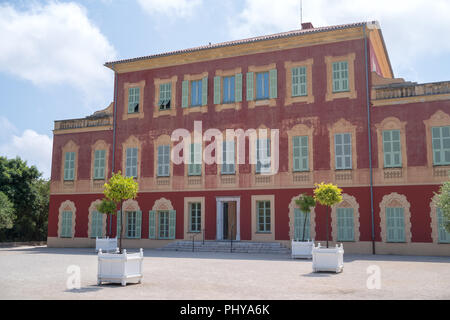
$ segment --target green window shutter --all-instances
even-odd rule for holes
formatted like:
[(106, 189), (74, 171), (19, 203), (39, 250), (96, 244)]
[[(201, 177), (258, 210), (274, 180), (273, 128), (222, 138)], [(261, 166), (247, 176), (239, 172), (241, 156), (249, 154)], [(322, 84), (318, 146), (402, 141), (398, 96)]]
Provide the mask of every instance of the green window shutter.
[(385, 167), (401, 167), (401, 155), (400, 134), (400, 130), (387, 130), (383, 132), (383, 142), (384, 164)]
[(292, 95), (293, 97), (300, 96), (306, 96), (307, 94), (307, 84), (306, 67), (296, 67), (291, 69), (292, 77)]
[(142, 218), (142, 211), (137, 211), (136, 214), (136, 238), (140, 239), (141, 238), (141, 234)]
[[(298, 241), (303, 239), (306, 240), (310, 240), (310, 214), (308, 213), (302, 212), (299, 208), (295, 208), (294, 211), (294, 239)], [(305, 235), (303, 238), (303, 229), (305, 229)], [(307, 215), (306, 218), (306, 225), (305, 222), (305, 214)]]
[(337, 62), (333, 63), (332, 67), (333, 77), (333, 92), (342, 92), (347, 91), (349, 90), (348, 71), (348, 62), (344, 61), (340, 61), (342, 62)]
[(400, 242), (405, 242), (405, 228), (404, 213), (404, 209), (402, 208), (396, 208), (396, 212), (397, 218), (396, 216), (397, 226), (396, 224), (397, 232), (397, 241)]
[(96, 237), (98, 236), (97, 231), (98, 226), (97, 225), (97, 213), (98, 212), (94, 211), (91, 216), (91, 237)]
[(246, 75), (246, 95), (247, 101), (251, 101), (254, 100), (254, 73), (252, 72), (248, 72)]
[(297, 137), (293, 137), (293, 170), (296, 171), (307, 171), (309, 170), (308, 145), (308, 136), (295, 136)]
[(338, 208), (336, 212), (337, 214), (337, 230), (338, 228), (337, 239), (339, 241), (354, 241), (354, 213), (353, 208)]
[(94, 160), (94, 179), (104, 179), (105, 177), (105, 157), (106, 151), (104, 150), (97, 150), (95, 151)]
[(175, 210), (171, 210), (170, 212), (169, 210), (169, 239), (175, 239), (176, 235), (176, 212)]
[(119, 210), (116, 217), (117, 217), (116, 222), (117, 220), (117, 224), (116, 228), (117, 226), (116, 236), (117, 238), (121, 237), (121, 211)]
[(221, 78), (220, 76), (216, 76), (215, 78), (214, 76), (214, 104), (221, 104)]
[(65, 237), (70, 238), (72, 237), (72, 212), (70, 211), (63, 211), (62, 214), (62, 223), (61, 225), (62, 229), (61, 233), (61, 237)]
[(235, 77), (235, 102), (241, 102), (242, 100), (242, 74), (236, 74)]
[(191, 144), (190, 157), (190, 161), (188, 167), (188, 175), (201, 175), (202, 165), (202, 145), (200, 144)]
[(433, 159), (433, 163), (436, 165), (450, 165), (450, 125), (445, 127), (432, 127), (432, 137)]
[(337, 170), (343, 169), (347, 170), (352, 169), (352, 152), (351, 133), (343, 133), (341, 134), (335, 134), (335, 166)]
[(269, 88), (270, 86), (269, 93), (270, 91), (269, 97), (272, 99), (277, 98), (277, 69), (273, 69), (269, 71)]
[(66, 181), (70, 181), (74, 180), (75, 162), (75, 152), (67, 152), (65, 153), (64, 172), (64, 180)]
[(128, 91), (128, 113), (134, 113), (137, 111), (135, 110), (139, 110), (140, 94), (140, 88), (138, 87), (134, 88), (129, 88)]
[(202, 105), (204, 106), (208, 104), (208, 77), (206, 77), (202, 79)]
[(189, 104), (189, 82), (190, 81), (186, 80), (182, 82), (182, 108), (187, 108)]
[(156, 239), (156, 211), (152, 211), (154, 210), (150, 211), (149, 212), (149, 238), (152, 239)]
[(441, 209), (439, 208), (437, 208), (436, 213), (437, 213), (438, 233), (438, 242), (441, 243), (450, 243), (450, 232), (447, 232), (445, 228), (445, 223), (447, 222), (445, 218)]
[(404, 212), (404, 208), (386, 208), (386, 214), (387, 242), (405, 242), (405, 233)]

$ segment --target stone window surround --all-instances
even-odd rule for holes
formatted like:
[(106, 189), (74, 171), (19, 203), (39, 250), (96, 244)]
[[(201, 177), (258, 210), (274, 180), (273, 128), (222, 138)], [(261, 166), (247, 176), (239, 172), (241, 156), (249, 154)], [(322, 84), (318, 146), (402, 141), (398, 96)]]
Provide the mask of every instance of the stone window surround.
[(137, 138), (133, 135), (132, 135), (128, 137), (126, 141), (122, 143), (122, 174), (126, 176), (126, 153), (128, 148), (138, 148), (137, 170), (137, 177), (134, 178), (136, 179), (140, 179), (141, 175), (140, 176), (141, 170), (141, 166), (142, 150), (143, 152), (142, 146), (142, 142)]
[(308, 136), (308, 171), (303, 172), (314, 172), (314, 160), (313, 162), (314, 148), (313, 140), (314, 126), (308, 126), (304, 124), (297, 124), (287, 131), (289, 147), (289, 165), (288, 169), (290, 173), (297, 173), (297, 171), (294, 172), (293, 161), (293, 143), (292, 139), (296, 136)]
[(411, 231), (411, 219), (410, 204), (407, 199), (404, 195), (394, 192), (387, 195), (384, 195), (380, 204), (380, 219), (381, 241), (384, 243), (392, 243), (387, 241), (386, 210), (387, 207), (402, 207), (404, 210), (404, 218), (405, 224), (404, 228), (405, 232), (405, 243), (411, 243), (412, 234)]
[[(177, 92), (176, 88), (178, 76), (173, 76), (169, 78), (155, 78), (154, 81), (155, 91), (154, 108), (153, 117), (156, 118), (160, 116), (163, 116), (167, 115), (172, 116), (176, 116), (176, 92)], [(167, 83), (171, 83), (171, 105), (169, 110), (159, 110), (160, 86), (161, 84), (165, 84)]]
[[(357, 97), (357, 92), (355, 86), (355, 69), (354, 65), (356, 56), (355, 51), (346, 55), (340, 56), (325, 56), (325, 60), (327, 73), (327, 91), (325, 99), (327, 101), (331, 101), (335, 99), (343, 98), (356, 99)], [(342, 61), (347, 61), (348, 65), (348, 71), (349, 91), (343, 92), (333, 92), (333, 63)]]
[[(269, 195), (251, 195), (251, 208), (252, 216), (251, 214), (252, 241), (260, 241), (264, 242), (269, 241), (275, 241), (275, 195)], [(270, 201), (270, 220), (271, 224), (270, 228), (270, 232), (261, 233), (257, 231), (257, 204), (256, 206), (257, 201)]]
[[(183, 109), (183, 115), (194, 113), (198, 112), (205, 113), (208, 111), (208, 102), (206, 105), (198, 106), (191, 106), (191, 82), (194, 81), (202, 80), (203, 78), (208, 77), (209, 73), (206, 71), (205, 72), (198, 74), (185, 74), (184, 77), (184, 81), (189, 81), (188, 88), (188, 107), (184, 108)], [(209, 86), (209, 78), (208, 80), (208, 88)], [(208, 94), (209, 96), (209, 91)]]
[(71, 229), (72, 239), (76, 238), (75, 237), (75, 233), (76, 215), (76, 208), (75, 203), (69, 200), (65, 200), (67, 201), (62, 202), (59, 208), (58, 212), (58, 228), (57, 235), (58, 233), (58, 238), (61, 238), (62, 226), (62, 217), (63, 211), (71, 211), (72, 213), (72, 231)]
[[(92, 216), (94, 211), (98, 211), (97, 206), (101, 204), (102, 200), (98, 199), (98, 200), (93, 201), (90, 206), (88, 212), (89, 212), (88, 217), (88, 238), (93, 238), (91, 237), (92, 225)], [(104, 237), (106, 236), (107, 224), (107, 216), (106, 214), (102, 214), (102, 237)]]
[[(221, 85), (220, 89), (221, 93), (220, 98), (221, 96), (221, 103), (217, 105), (215, 105), (215, 111), (217, 112), (221, 112), (221, 111), (230, 109), (239, 110), (242, 108), (242, 101), (240, 102), (227, 103), (223, 103), (223, 96), (224, 98), (223, 89), (223, 78), (225, 77), (229, 77), (234, 76), (237, 74), (242, 74), (242, 68), (238, 67), (234, 69), (222, 70), (220, 69), (215, 71), (215, 76), (220, 76), (221, 78)], [(244, 99), (243, 83), (245, 79), (244, 75), (242, 75), (242, 93), (243, 91), (242, 98)]]
[[(144, 91), (146, 83), (146, 82), (147, 81), (143, 80), (142, 81), (133, 83), (126, 82), (124, 85), (124, 111), (122, 119), (127, 120), (132, 118), (136, 118), (143, 119), (144, 117)], [(134, 88), (136, 87), (140, 88), (139, 93), (139, 110), (137, 113), (133, 113), (129, 114), (128, 111), (128, 100), (129, 88)]]
[[(406, 122), (401, 122), (398, 118), (394, 117), (387, 117), (382, 121), (375, 125), (377, 133), (378, 153), (378, 164), (379, 168), (385, 168), (384, 163), (384, 152), (383, 135), (383, 131), (390, 130), (400, 130), (401, 155), (402, 159), (401, 167), (407, 169), (407, 155), (406, 132)], [(391, 167), (386, 169), (392, 169)]]
[[(360, 242), (360, 220), (359, 203), (357, 202), (355, 197), (345, 193), (342, 194), (343, 200), (339, 205), (332, 206), (331, 213), (332, 239), (336, 242), (338, 241), (338, 229), (337, 208), (352, 208), (353, 210), (354, 226), (353, 224), (354, 236), (354, 240), (350, 242)], [(342, 240), (338, 242), (343, 242)]]
[[(200, 236), (203, 235), (203, 231), (205, 228), (205, 197), (185, 197), (184, 200), (184, 239), (188, 240), (192, 240), (192, 235), (196, 234), (200, 235), (195, 239), (197, 240), (201, 239)], [(189, 219), (190, 215), (189, 208), (189, 203), (200, 203), (201, 207), (201, 231), (199, 232), (190, 232), (190, 223)]]
[[(348, 171), (357, 169), (357, 155), (356, 144), (357, 146), (356, 139), (356, 130), (357, 126), (352, 124), (348, 121), (342, 118), (336, 122), (332, 125), (328, 126), (330, 142), (330, 167), (332, 171)], [(340, 170), (336, 169), (335, 156), (335, 134), (340, 134), (343, 133), (351, 133), (352, 153), (352, 169)]]
[[(312, 68), (315, 60), (311, 58), (306, 60), (297, 62), (287, 61), (284, 63), (286, 76), (286, 87), (285, 106), (289, 106), (295, 103), (300, 103), (304, 102), (308, 104), (314, 103), (313, 89), (312, 72)], [(292, 69), (296, 67), (306, 67), (307, 87), (307, 96), (300, 96), (292, 97)]]
[[(248, 72), (253, 72), (253, 94), (254, 100), (250, 101), (247, 101), (249, 109), (253, 109), (258, 106), (266, 106), (275, 107), (276, 105), (277, 99), (275, 98), (270, 98), (262, 100), (258, 100), (256, 99), (257, 87), (257, 73), (266, 72), (268, 72), (273, 69), (277, 69), (276, 63), (271, 63), (271, 64), (259, 66), (255, 66), (253, 65), (248, 67)], [(243, 83), (245, 82), (246, 84), (246, 76), (245, 74), (245, 78), (243, 74)], [(269, 84), (270, 82), (270, 75), (269, 77)], [(244, 89), (243, 92), (244, 94)]]
[[(301, 194), (298, 195), (293, 197), (290, 202), (289, 207), (289, 236), (290, 240), (294, 240), (294, 232), (295, 224), (294, 226), (295, 218), (295, 209), (298, 208), (295, 201), (299, 199), (301, 195)], [(316, 235), (315, 226), (316, 228), (315, 217), (316, 217), (315, 208), (313, 207), (310, 212), (310, 236), (311, 240), (315, 239)]]

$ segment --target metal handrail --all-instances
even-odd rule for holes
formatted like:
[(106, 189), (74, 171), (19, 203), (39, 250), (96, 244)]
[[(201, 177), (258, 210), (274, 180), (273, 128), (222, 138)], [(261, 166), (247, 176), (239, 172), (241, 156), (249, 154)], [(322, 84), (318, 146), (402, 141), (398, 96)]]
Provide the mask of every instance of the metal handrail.
[(234, 252), (233, 251), (233, 245), (232, 247), (233, 243), (233, 230), (235, 225), (233, 224), (231, 227), (230, 243), (230, 253)]
[(195, 246), (195, 241), (194, 243), (195, 237), (196, 237), (200, 234), (197, 233), (191, 236), (192, 240), (192, 252), (194, 252)]

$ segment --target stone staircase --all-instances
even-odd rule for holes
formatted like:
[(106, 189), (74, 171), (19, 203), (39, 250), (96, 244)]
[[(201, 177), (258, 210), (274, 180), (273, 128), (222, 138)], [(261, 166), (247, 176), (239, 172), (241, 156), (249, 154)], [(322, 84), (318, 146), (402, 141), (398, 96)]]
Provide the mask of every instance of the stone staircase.
[(193, 246), (193, 241), (176, 241), (178, 242), (173, 242), (157, 250), (169, 251), (198, 252), (220, 252), (227, 253), (231, 252), (236, 253), (254, 253), (277, 254), (290, 254), (291, 250), (285, 247), (281, 244), (277, 242), (247, 242), (233, 241), (232, 246), (232, 252), (231, 249), (231, 245), (230, 241), (205, 241), (204, 243), (201, 241), (195, 241)]

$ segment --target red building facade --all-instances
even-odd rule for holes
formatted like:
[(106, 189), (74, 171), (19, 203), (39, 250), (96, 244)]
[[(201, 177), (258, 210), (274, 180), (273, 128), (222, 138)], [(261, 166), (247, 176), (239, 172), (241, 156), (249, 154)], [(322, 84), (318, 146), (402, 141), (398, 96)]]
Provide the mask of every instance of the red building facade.
[[(294, 203), (301, 193), (311, 194), (315, 183), (333, 182), (344, 190), (344, 202), (332, 209), (329, 225), (331, 243), (343, 241), (346, 252), (396, 254), (450, 255), (450, 237), (441, 226), (440, 210), (433, 203), (434, 194), (448, 177), (450, 163), (450, 83), (415, 84), (394, 77), (380, 28), (373, 22), (321, 28), (305, 27), (301, 30), (105, 64), (115, 72), (114, 102), (106, 109), (86, 118), (55, 122), (48, 238), (48, 246), (94, 246), (96, 236), (117, 235), (117, 218), (108, 219), (96, 213), (96, 205), (103, 198), (102, 187), (112, 173), (119, 171), (134, 176), (139, 184), (139, 198), (124, 203), (126, 247), (161, 247), (173, 241), (195, 239), (280, 242), (288, 246), (291, 240), (300, 238), (301, 213)], [(171, 139), (176, 129), (186, 129), (194, 140), (194, 122), (201, 122), (203, 135), (212, 129), (224, 134), (227, 129), (239, 130), (266, 129), (269, 134), (279, 132), (279, 145), (269, 144), (272, 168), (278, 154), (278, 169), (275, 174), (262, 174), (259, 165), (250, 162), (250, 155), (264, 148), (264, 143), (245, 138), (245, 163), (238, 164), (238, 139), (227, 147), (233, 161), (231, 167), (203, 162), (198, 165), (168, 163), (167, 155), (177, 148), (180, 139)], [(326, 239), (326, 208), (318, 205), (309, 216), (306, 237), (321, 241)], [(216, 138), (200, 140), (201, 150), (206, 152)], [(213, 155), (227, 153), (219, 149)]]

